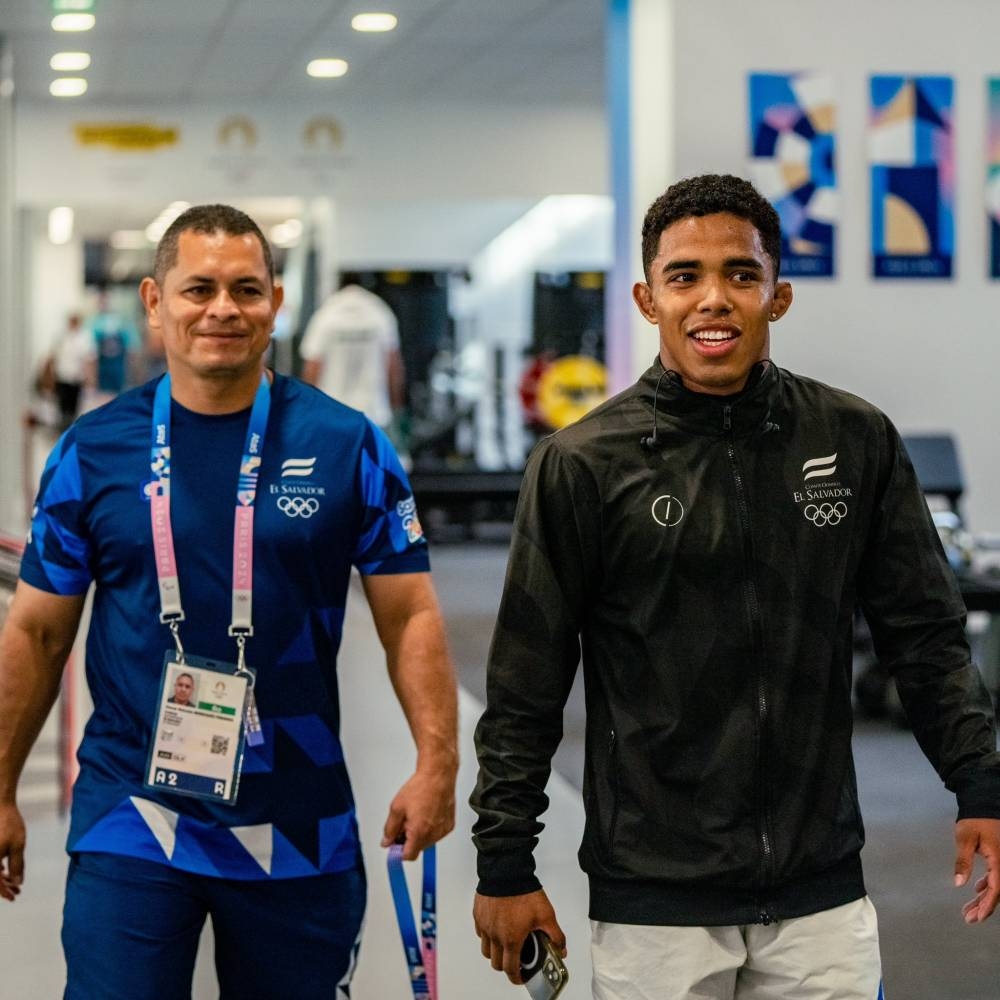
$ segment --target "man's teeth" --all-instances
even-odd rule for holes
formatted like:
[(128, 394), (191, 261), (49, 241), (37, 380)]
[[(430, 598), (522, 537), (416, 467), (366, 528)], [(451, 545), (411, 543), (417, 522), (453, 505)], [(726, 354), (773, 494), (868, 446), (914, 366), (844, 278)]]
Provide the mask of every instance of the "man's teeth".
[(729, 331), (720, 331), (709, 330), (705, 331), (699, 331), (693, 334), (695, 339), (705, 342), (722, 341), (731, 339), (736, 335)]

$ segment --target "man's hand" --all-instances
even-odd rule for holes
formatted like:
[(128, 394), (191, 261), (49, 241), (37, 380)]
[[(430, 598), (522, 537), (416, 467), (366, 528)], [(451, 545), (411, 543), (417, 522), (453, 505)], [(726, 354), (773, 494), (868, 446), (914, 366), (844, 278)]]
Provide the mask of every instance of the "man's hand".
[(24, 874), (24, 851), (26, 839), (25, 825), (18, 809), (13, 803), (0, 805), (0, 898), (13, 902), (20, 892)]
[(451, 766), (424, 766), (419, 768), (402, 787), (391, 802), (383, 833), (382, 846), (387, 847), (403, 838), (403, 860), (415, 860), (422, 850), (441, 839), (453, 829), (455, 824), (455, 768)]
[(562, 956), (566, 956), (566, 939), (545, 892), (538, 890), (531, 893), (506, 897), (491, 897), (476, 893), (473, 912), (476, 932), (480, 938), (482, 955), (490, 961), (494, 969), (505, 972), (511, 983), (521, 985), (520, 956), (524, 941), (533, 930), (544, 930)]
[(1000, 900), (1000, 819), (961, 819), (956, 826), (955, 837), (956, 841), (955, 886), (965, 886), (972, 875), (975, 854), (981, 854), (986, 863), (987, 871), (975, 884), (976, 896), (964, 905), (962, 911), (966, 923), (971, 924), (982, 922), (990, 917)]

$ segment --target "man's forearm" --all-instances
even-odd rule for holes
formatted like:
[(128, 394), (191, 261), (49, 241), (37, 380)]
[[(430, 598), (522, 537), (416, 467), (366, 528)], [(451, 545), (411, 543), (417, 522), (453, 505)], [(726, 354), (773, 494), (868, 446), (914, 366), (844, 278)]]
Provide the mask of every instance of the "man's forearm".
[(426, 608), (415, 613), (407, 620), (386, 650), (390, 678), (405, 715), (416, 746), (418, 768), (432, 767), (456, 773), (458, 764), (457, 735), (457, 691), (453, 667), (448, 653), (443, 622), (437, 608)]
[(41, 636), (33, 636), (9, 622), (0, 637), (0, 802), (14, 802), (17, 783), (28, 755), (57, 696), (63, 667), (72, 645), (47, 643)]

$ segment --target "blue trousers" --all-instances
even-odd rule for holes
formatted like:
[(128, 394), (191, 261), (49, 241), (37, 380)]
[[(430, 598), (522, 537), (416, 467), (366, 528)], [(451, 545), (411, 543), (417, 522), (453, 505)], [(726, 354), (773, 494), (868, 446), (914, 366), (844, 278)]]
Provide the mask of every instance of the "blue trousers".
[(68, 874), (62, 937), (68, 972), (64, 1000), (190, 1000), (195, 959), (205, 918), (211, 916), (215, 939), (215, 961), (221, 1000), (335, 1000), (350, 997), (349, 984), (355, 965), (366, 900), (365, 873), (354, 871), (304, 878), (262, 881), (242, 881), (195, 875), (150, 861), (106, 854), (82, 853), (72, 856)]

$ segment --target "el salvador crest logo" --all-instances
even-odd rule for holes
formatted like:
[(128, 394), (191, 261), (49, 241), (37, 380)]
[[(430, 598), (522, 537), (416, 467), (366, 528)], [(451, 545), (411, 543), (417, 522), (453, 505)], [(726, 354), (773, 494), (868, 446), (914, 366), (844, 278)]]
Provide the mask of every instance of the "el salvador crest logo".
[(836, 474), (836, 467), (837, 453), (833, 453), (832, 455), (810, 459), (805, 462), (802, 467), (803, 479), (805, 481), (816, 478), (830, 478)]
[(288, 477), (307, 477), (311, 476), (314, 470), (316, 461), (316, 456), (305, 458), (290, 458), (284, 461), (281, 466), (281, 475), (283, 478)]

